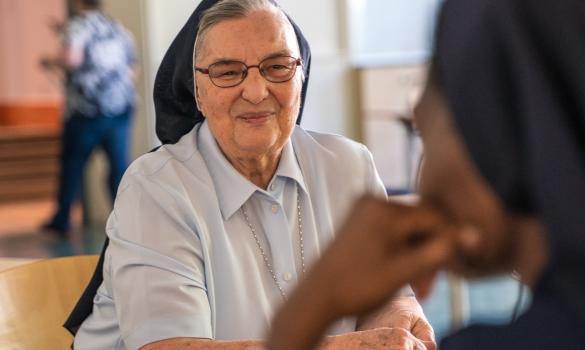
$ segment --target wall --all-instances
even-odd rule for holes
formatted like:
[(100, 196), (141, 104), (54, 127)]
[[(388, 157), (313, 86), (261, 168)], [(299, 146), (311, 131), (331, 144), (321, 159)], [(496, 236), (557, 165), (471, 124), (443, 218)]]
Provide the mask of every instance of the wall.
[(346, 0), (348, 11), (351, 15), (348, 20), (349, 45), (353, 63), (360, 66), (383, 65), (408, 65), (424, 63), (429, 57), (433, 39), (436, 13), (442, 0), (418, 0), (414, 1), (394, 0)]
[(60, 101), (60, 84), (56, 77), (50, 76), (41, 70), (39, 61), (42, 56), (55, 53), (59, 46), (58, 38), (49, 28), (49, 18), (60, 20), (64, 15), (64, 9), (62, 0), (0, 0), (0, 102)]
[(358, 78), (356, 70), (351, 67), (346, 43), (345, 24), (346, 7), (344, 1), (330, 0), (313, 1), (309, 0), (279, 0), (281, 5), (302, 29), (311, 46), (312, 54), (312, 61), (311, 74), (303, 125), (307, 129), (325, 132), (336, 133), (359, 139), (360, 135), (358, 120), (358, 106), (359, 102), (357, 90)]
[(49, 27), (50, 19), (58, 21), (64, 17), (64, 8), (62, 0), (49, 0), (40, 2), (33, 0), (0, 0), (0, 126), (8, 126), (28, 124), (55, 127), (59, 124), (61, 97), (60, 83), (59, 76), (42, 70), (39, 64), (40, 59), (44, 56), (55, 54), (59, 46), (58, 38)]
[[(143, 20), (145, 45), (145, 57), (144, 68), (148, 83), (146, 87), (146, 98), (145, 102), (148, 108), (148, 115), (150, 120), (154, 121), (155, 115), (152, 98), (154, 82), (157, 71), (163, 57), (175, 36), (185, 23), (199, 1), (195, 0), (173, 0), (173, 6), (169, 6), (167, 2), (156, 0), (143, 0), (145, 10)], [(153, 147), (159, 144), (155, 134), (154, 124), (153, 122), (149, 137), (151, 142), (149, 146)]]

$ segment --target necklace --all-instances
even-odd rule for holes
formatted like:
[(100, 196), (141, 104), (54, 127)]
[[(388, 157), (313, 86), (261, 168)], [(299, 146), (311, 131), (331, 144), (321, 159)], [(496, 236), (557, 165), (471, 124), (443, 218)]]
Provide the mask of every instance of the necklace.
[[(285, 301), (287, 298), (285, 292), (278, 280), (275, 273), (273, 268), (257, 235), (255, 227), (250, 223), (249, 217), (246, 210), (243, 205), (240, 209), (255, 241), (263, 261), (282, 297)], [(302, 222), (302, 218), (300, 200), (300, 191), (297, 185), (297, 218), (299, 237), (299, 242), (300, 254), (302, 273), (305, 274), (304, 247), (303, 237)]]

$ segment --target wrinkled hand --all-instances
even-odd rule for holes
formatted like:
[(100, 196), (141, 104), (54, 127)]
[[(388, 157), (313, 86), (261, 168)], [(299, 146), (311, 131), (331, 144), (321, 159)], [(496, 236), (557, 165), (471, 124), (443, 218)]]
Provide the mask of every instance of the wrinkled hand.
[(380, 327), (397, 328), (401, 328), (410, 332), (413, 336), (421, 341), (425, 345), (427, 350), (436, 350), (437, 346), (435, 340), (434, 331), (424, 315), (422, 308), (415, 297), (404, 296), (395, 298), (380, 310), (360, 321), (358, 330), (362, 330), (375, 329)]
[(424, 343), (415, 337), (409, 332), (402, 328), (378, 328), (376, 329), (349, 333), (342, 335), (327, 338), (321, 345), (320, 350), (376, 350), (380, 349), (395, 350), (429, 350)]

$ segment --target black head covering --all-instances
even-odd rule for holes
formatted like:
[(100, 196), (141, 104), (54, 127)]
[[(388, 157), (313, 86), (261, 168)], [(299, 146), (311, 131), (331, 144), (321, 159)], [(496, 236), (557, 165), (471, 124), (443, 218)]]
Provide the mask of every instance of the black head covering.
[(585, 321), (585, 2), (578, 0), (447, 0), (439, 22), (434, 67), (438, 81), (444, 90), (457, 125), (467, 147), (480, 172), (511, 211), (541, 217), (546, 227), (551, 259), (536, 293), (551, 293)]
[[(205, 118), (196, 107), (194, 94), (192, 57), (200, 16), (220, 0), (203, 0), (190, 17), (173, 42), (164, 57), (155, 80), (154, 91), (154, 99), (156, 114), (156, 132), (158, 137), (163, 144), (174, 144), (196, 124)], [(287, 16), (294, 29), (300, 50), (305, 78), (301, 93), (301, 105), (296, 124), (300, 124), (309, 78), (311, 59), (311, 53), (308, 43), (300, 29), (288, 15)]]
[[(156, 114), (156, 133), (163, 144), (174, 144), (204, 118), (200, 111), (196, 107), (193, 87), (193, 64), (192, 59), (194, 46), (201, 15), (221, 0), (203, 0), (197, 7), (172, 43), (165, 55), (156, 76), (154, 90), (154, 98)], [(73, 335), (86, 318), (91, 314), (93, 307), (93, 300), (99, 287), (103, 280), (103, 267), (104, 255), (109, 242), (107, 237), (96, 269), (89, 284), (64, 325)], [(311, 52), (307, 41), (300, 29), (287, 14), (287, 16), (294, 29), (300, 50), (305, 79), (301, 90), (301, 104), (296, 123), (300, 125), (309, 78), (311, 59)], [(269, 1), (278, 6), (274, 0)]]

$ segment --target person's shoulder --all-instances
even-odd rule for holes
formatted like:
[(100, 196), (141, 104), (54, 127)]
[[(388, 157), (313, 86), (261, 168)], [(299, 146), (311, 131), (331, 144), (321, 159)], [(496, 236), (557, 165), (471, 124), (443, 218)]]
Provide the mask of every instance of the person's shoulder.
[(166, 177), (170, 173), (178, 173), (182, 171), (190, 171), (198, 166), (186, 163), (197, 162), (201, 159), (197, 156), (199, 153), (196, 142), (196, 132), (193, 130), (181, 138), (176, 144), (165, 144), (157, 147), (151, 151), (142, 155), (132, 162), (126, 173), (132, 176), (140, 176), (149, 178)]
[(344, 155), (348, 156), (353, 154), (360, 155), (367, 149), (364, 145), (347, 137), (337, 134), (312, 131), (307, 131), (300, 127), (297, 126), (293, 134), (293, 142), (312, 149), (314, 151), (321, 151), (335, 155)]
[(79, 34), (82, 32), (87, 31), (88, 24), (88, 20), (86, 16), (80, 15), (75, 15), (67, 20), (65, 29), (66, 33), (66, 34), (73, 35)]
[(350, 176), (355, 179), (367, 178), (369, 170), (372, 166), (370, 153), (364, 145), (341, 135), (310, 131), (306, 131), (298, 126), (293, 134), (292, 141), (296, 156), (302, 169), (313, 169), (310, 171), (319, 173), (323, 176), (331, 176), (335, 178), (342, 176)]

